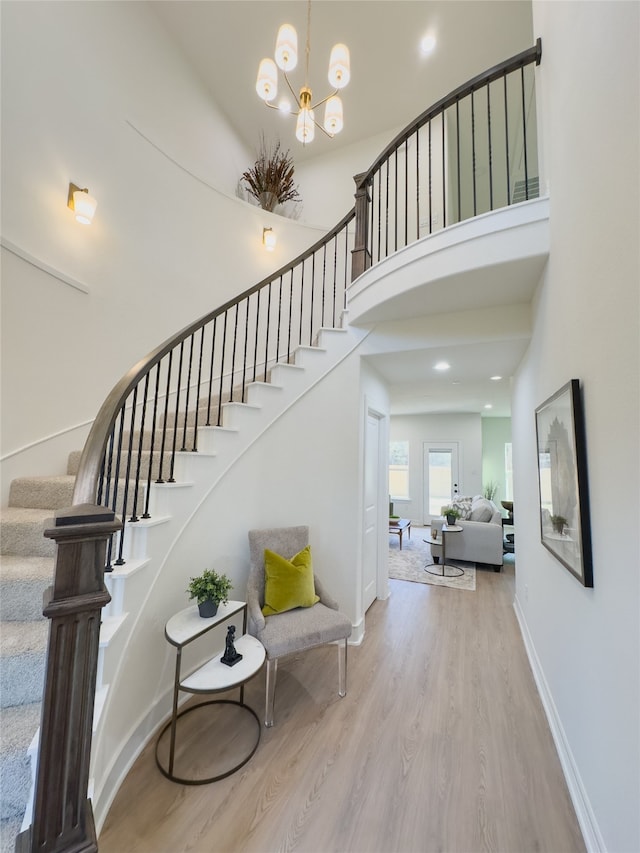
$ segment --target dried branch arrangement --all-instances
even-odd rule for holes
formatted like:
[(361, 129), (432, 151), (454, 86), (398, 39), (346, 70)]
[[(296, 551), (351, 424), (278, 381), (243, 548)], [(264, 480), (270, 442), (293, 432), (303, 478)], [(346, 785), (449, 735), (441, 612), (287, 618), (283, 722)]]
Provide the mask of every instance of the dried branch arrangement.
[(253, 167), (245, 171), (242, 176), (242, 180), (246, 183), (250, 194), (255, 197), (264, 209), (272, 211), (278, 203), (282, 204), (287, 201), (297, 202), (301, 200), (298, 190), (293, 180), (294, 170), (293, 160), (289, 150), (283, 152), (279, 140), (272, 148), (268, 146), (262, 136), (257, 158)]

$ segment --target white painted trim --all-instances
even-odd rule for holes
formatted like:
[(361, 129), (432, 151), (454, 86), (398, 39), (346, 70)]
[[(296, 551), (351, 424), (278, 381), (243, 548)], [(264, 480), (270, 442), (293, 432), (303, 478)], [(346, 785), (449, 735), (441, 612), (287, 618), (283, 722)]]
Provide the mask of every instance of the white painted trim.
[(6, 460), (29, 450), (41, 444), (48, 442), (73, 431), (84, 428), (91, 425), (94, 419), (93, 418), (84, 422), (68, 427), (46, 436), (40, 438), (23, 446), (9, 452), (3, 456), (0, 456), (0, 463)]
[(85, 294), (89, 294), (89, 288), (84, 284), (72, 278), (65, 273), (58, 270), (42, 261), (4, 237), (0, 237), (0, 245), (5, 249), (31, 265), (37, 268), (63, 283)]
[(588, 853), (607, 853), (607, 849), (583, 783), (567, 737), (529, 631), (524, 613), (516, 595), (513, 605), (529, 661), (561, 764), (569, 792)]

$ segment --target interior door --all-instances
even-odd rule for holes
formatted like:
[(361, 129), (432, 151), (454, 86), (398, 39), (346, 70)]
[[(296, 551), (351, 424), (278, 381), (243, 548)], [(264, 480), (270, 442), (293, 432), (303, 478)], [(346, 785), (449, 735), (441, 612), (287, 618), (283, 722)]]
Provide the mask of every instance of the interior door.
[(429, 525), (433, 517), (440, 516), (442, 507), (448, 504), (453, 496), (460, 493), (459, 466), (459, 447), (458, 442), (436, 442), (423, 444), (425, 493), (424, 498), (424, 524)]
[(364, 531), (363, 554), (363, 606), (365, 612), (376, 598), (377, 594), (378, 559), (379, 559), (378, 538), (380, 463), (381, 420), (369, 411), (367, 417), (365, 443), (364, 486)]

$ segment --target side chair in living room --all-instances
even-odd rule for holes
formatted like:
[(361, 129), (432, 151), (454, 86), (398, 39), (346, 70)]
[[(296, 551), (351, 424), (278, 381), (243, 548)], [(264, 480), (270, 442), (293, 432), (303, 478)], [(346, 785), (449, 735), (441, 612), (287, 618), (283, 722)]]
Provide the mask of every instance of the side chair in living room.
[(347, 641), (352, 629), (351, 621), (338, 610), (338, 605), (326, 592), (312, 569), (308, 526), (249, 530), (250, 562), (247, 596), (249, 632), (265, 646), (267, 664), (266, 679), (265, 726), (273, 726), (274, 702), (278, 658), (324, 644), (338, 641), (339, 696), (346, 696)]

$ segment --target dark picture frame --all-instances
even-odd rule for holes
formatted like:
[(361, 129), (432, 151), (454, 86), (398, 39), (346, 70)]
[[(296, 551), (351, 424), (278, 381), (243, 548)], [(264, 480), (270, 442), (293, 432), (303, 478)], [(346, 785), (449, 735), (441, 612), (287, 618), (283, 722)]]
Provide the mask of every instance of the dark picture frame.
[(538, 462), (541, 542), (585, 587), (593, 587), (593, 576), (584, 419), (579, 380), (572, 379), (538, 407), (535, 412)]

